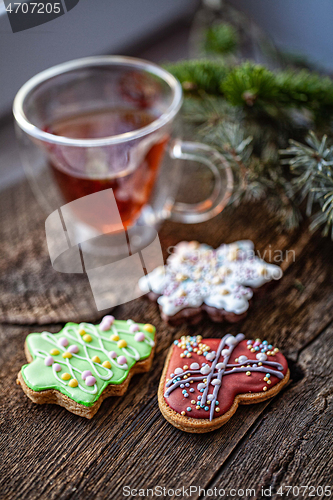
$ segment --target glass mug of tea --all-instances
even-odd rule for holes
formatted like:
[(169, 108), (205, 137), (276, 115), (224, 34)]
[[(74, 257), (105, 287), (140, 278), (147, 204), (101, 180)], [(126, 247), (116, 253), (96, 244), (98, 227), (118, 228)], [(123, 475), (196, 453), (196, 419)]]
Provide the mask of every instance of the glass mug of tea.
[[(205, 222), (223, 210), (231, 194), (233, 182), (230, 168), (222, 156), (214, 149), (206, 145), (181, 140), (176, 125), (182, 102), (182, 91), (180, 83), (168, 72), (155, 64), (134, 58), (118, 56), (100, 56), (71, 61), (51, 68), (30, 79), (17, 93), (13, 107), (22, 154), (23, 164), (39, 201), (49, 213), (73, 201), (106, 190), (101, 203), (91, 203), (76, 214), (87, 234), (106, 234), (121, 228), (107, 216), (108, 196), (116, 201), (122, 224), (126, 229), (139, 225), (153, 226), (156, 230), (164, 219), (187, 223)], [(181, 159), (202, 163), (211, 170), (214, 186), (208, 198), (198, 203), (187, 204), (174, 202), (182, 172)]]

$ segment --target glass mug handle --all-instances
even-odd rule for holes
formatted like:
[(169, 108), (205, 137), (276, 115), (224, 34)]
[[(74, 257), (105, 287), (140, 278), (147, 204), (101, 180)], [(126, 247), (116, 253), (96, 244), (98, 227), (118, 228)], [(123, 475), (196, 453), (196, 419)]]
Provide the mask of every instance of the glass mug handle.
[(206, 221), (212, 218), (221, 212), (226, 205), (231, 195), (233, 187), (233, 176), (231, 168), (225, 158), (215, 149), (207, 145), (200, 143), (183, 141), (176, 139), (170, 146), (169, 150), (170, 158), (195, 161), (205, 165), (212, 171), (214, 178), (214, 187), (210, 195), (206, 200), (193, 204), (178, 202), (174, 204), (170, 212), (170, 219), (177, 222), (188, 223), (198, 223)]

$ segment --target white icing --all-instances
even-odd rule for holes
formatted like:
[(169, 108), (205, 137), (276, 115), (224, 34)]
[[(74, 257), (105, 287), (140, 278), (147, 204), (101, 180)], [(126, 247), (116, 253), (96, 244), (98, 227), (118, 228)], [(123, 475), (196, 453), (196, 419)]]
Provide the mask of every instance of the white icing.
[(211, 382), (211, 383), (213, 386), (220, 385), (221, 385), (221, 381), (218, 379), (213, 379)]
[(209, 394), (207, 397), (207, 400), (212, 401), (214, 399), (214, 395), (213, 394)]
[(177, 367), (174, 371), (175, 374), (181, 374), (183, 373), (183, 369), (179, 367)]
[(200, 369), (200, 372), (204, 375), (208, 374), (210, 371), (210, 367), (208, 364), (204, 366)]
[(239, 355), (238, 361), (240, 364), (244, 363), (248, 360), (247, 356), (243, 355), (241, 355), (240, 357)]
[(197, 386), (197, 388), (200, 392), (200, 390), (205, 388), (206, 386), (206, 384), (204, 383), (199, 383)]
[(216, 364), (216, 369), (220, 370), (225, 368), (226, 366), (226, 364), (221, 362)]
[(150, 290), (159, 295), (158, 302), (165, 314), (171, 316), (187, 307), (199, 307), (203, 304), (237, 314), (242, 314), (248, 309), (253, 293), (251, 289), (246, 287), (258, 288), (267, 282), (282, 277), (282, 271), (278, 266), (267, 263), (254, 255), (254, 244), (250, 241), (244, 240), (227, 245), (222, 245), (215, 250), (208, 245), (189, 242), (182, 242), (174, 247), (174, 252), (169, 256), (166, 266), (159, 267), (139, 280), (139, 288), (146, 293)]
[(199, 364), (195, 362), (196, 363), (192, 363), (190, 366), (190, 369), (194, 370), (198, 370), (200, 367), (200, 365)]
[(223, 357), (224, 356), (225, 357), (230, 355), (231, 351), (228, 349), (223, 349), (221, 353)]
[(212, 361), (216, 356), (216, 353), (214, 352), (208, 352), (206, 356), (206, 358), (208, 361)]
[(261, 361), (266, 361), (267, 359), (267, 355), (264, 353), (258, 353), (257, 355), (256, 353), (256, 357), (259, 361), (263, 362)]

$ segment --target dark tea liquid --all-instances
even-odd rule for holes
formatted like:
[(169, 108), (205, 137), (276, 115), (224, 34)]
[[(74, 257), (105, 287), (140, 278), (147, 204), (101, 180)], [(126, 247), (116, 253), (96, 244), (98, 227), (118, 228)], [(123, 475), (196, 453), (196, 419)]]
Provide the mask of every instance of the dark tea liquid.
[[(112, 188), (124, 227), (130, 227), (139, 215), (142, 208), (149, 200), (169, 137), (165, 136), (157, 138), (145, 149), (142, 157), (140, 146), (146, 138), (137, 139), (135, 143), (130, 142), (98, 148), (69, 148), (65, 146), (55, 146), (51, 155), (56, 159), (51, 163), (51, 167), (66, 203), (100, 191)], [(112, 109), (103, 111), (86, 113), (70, 117), (52, 124), (46, 130), (56, 135), (79, 139), (103, 138), (137, 130), (151, 123), (156, 117), (146, 111), (122, 109)], [(77, 214), (80, 219), (87, 224), (100, 230), (105, 233), (119, 229), (109, 225), (104, 215), (105, 207), (96, 204), (83, 214)]]

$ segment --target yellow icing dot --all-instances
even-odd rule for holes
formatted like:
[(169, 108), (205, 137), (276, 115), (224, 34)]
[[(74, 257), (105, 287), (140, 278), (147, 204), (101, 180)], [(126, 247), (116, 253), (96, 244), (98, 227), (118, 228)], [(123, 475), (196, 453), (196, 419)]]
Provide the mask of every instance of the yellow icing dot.
[(127, 347), (127, 344), (126, 340), (122, 339), (123, 340), (119, 340), (117, 344), (118, 349), (119, 348), (123, 348)]
[(202, 351), (200, 350), (198, 350), (197, 353), (198, 355), (202, 355)]
[(80, 329), (79, 327), (79, 333), (81, 336), (85, 335), (86, 331), (81, 327)]
[(262, 366), (262, 362), (260, 362), (259, 361), (258, 366)]
[(115, 333), (114, 335), (113, 333), (110, 337), (110, 340), (114, 341), (118, 341), (120, 339), (119, 335)]
[(263, 391), (267, 391), (267, 386), (264, 386), (263, 389)]
[(63, 353), (62, 356), (64, 358), (68, 358), (68, 359), (72, 358), (72, 354), (69, 352), (67, 351)]
[(271, 384), (271, 380), (267, 379), (267, 384)]
[(197, 404), (196, 409), (200, 409), (200, 405), (199, 407)]
[(268, 381), (268, 378), (266, 377), (265, 376), (263, 380), (266, 382)]
[(181, 358), (184, 358), (185, 356), (184, 352), (183, 354), (182, 352), (180, 355)]
[(216, 407), (215, 410), (216, 412), (220, 412), (220, 408), (218, 407)]
[(73, 378), (73, 379), (70, 380), (68, 384), (70, 387), (74, 388), (78, 386), (78, 382), (77, 380)]
[(92, 360), (93, 362), (97, 363), (101, 363), (101, 360), (100, 359), (97, 355), (93, 357)]
[(83, 336), (83, 340), (86, 342), (91, 342), (92, 340), (92, 339), (91, 335), (88, 334), (84, 334)]
[(145, 324), (143, 328), (146, 331), (150, 333), (154, 333), (155, 331), (155, 327), (153, 325), (149, 324)]
[(52, 349), (50, 352), (51, 355), (58, 355), (60, 353), (58, 349)]
[(106, 362), (105, 360), (102, 364), (102, 366), (109, 369), (111, 368), (111, 364), (110, 362), (106, 360)]
[(188, 369), (188, 365), (184, 365), (183, 368), (183, 370), (187, 370)]
[(187, 358), (191, 358), (192, 357), (191, 353), (187, 353), (186, 356)]
[(64, 379), (65, 381), (70, 379), (71, 377), (72, 376), (68, 373), (64, 373), (61, 377), (63, 381)]
[(250, 370), (249, 372), (248, 370), (246, 373), (247, 376), (250, 376), (251, 374)]
[(185, 410), (184, 412), (183, 410), (181, 413), (182, 416), (185, 416), (186, 414)]

